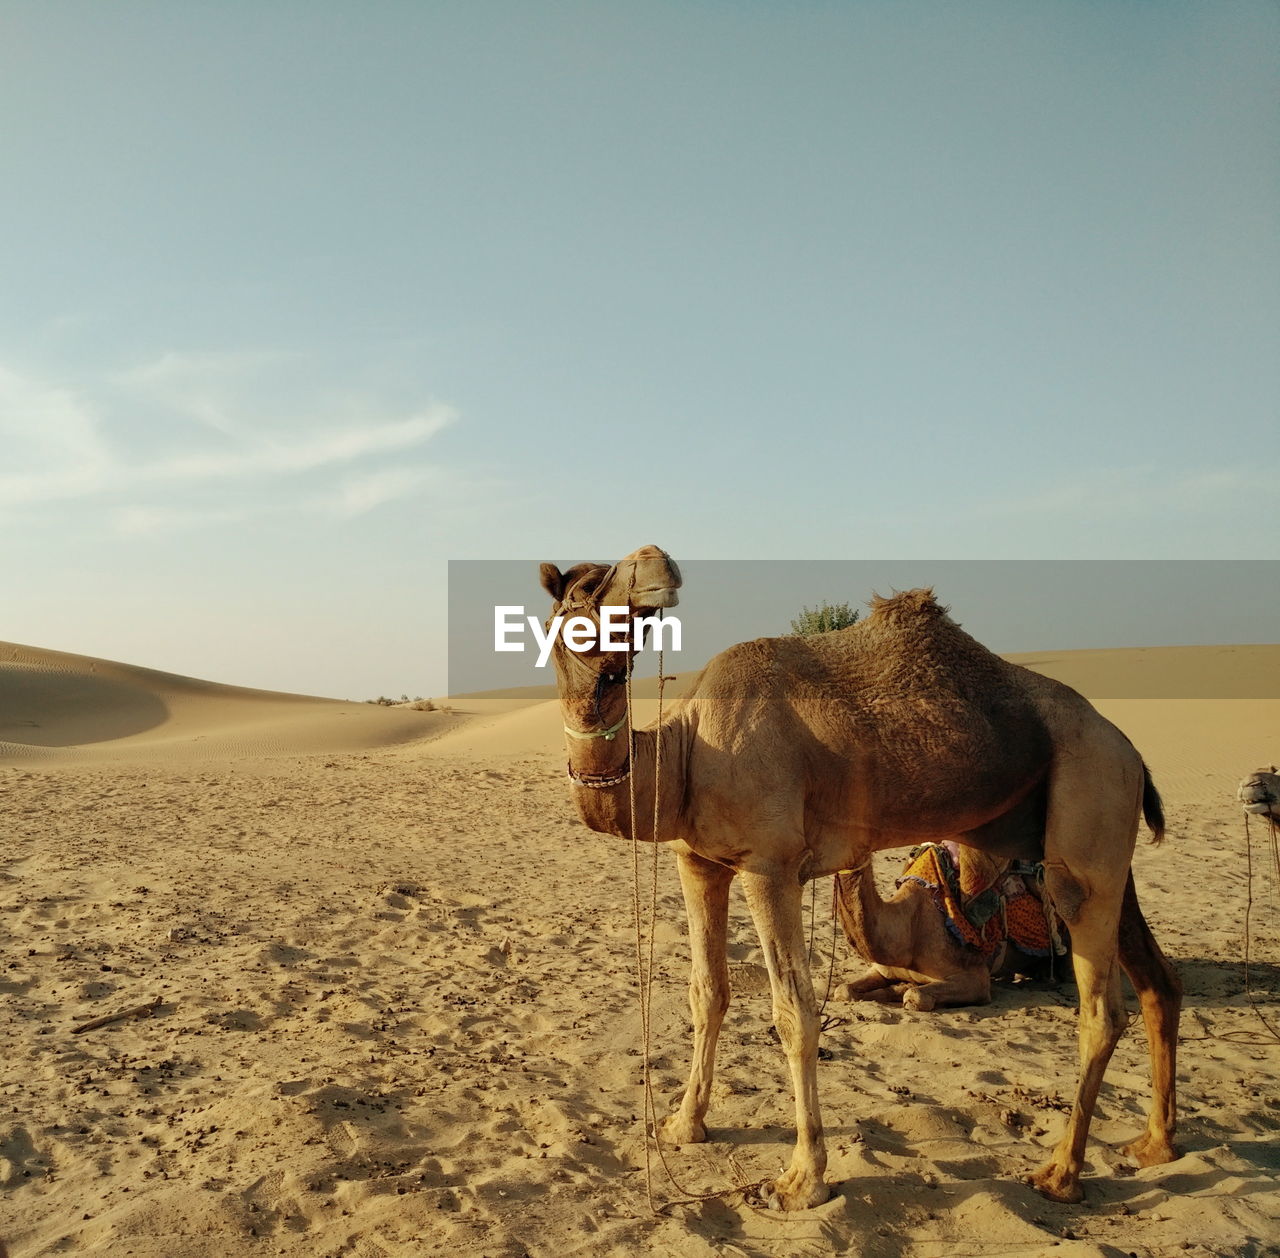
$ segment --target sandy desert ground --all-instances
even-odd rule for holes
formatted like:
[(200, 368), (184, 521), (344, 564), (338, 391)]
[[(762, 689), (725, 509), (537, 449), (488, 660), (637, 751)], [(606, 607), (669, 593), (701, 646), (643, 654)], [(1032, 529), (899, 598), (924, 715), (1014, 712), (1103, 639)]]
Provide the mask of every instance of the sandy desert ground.
[[(1098, 701), (1143, 751), (1164, 794), (1171, 834), (1159, 849), (1139, 843), (1135, 876), (1152, 925), (1186, 982), (1179, 1077), (1183, 1158), (1137, 1172), (1109, 1147), (1137, 1133), (1149, 1094), (1144, 1038), (1135, 1025), (1115, 1053), (1094, 1125), (1085, 1205), (1053, 1205), (1020, 1181), (1058, 1134), (1075, 1074), (1074, 989), (1068, 983), (1003, 986), (990, 1007), (922, 1014), (867, 1004), (831, 1006), (819, 1075), (836, 1193), (824, 1207), (786, 1217), (730, 1197), (691, 1203), (654, 1168), (661, 1217), (646, 1205), (630, 849), (584, 830), (570, 811), (556, 705), (492, 697), (433, 714), (236, 689), (81, 657), (0, 645), (0, 994), (0, 1235), (13, 1258), (72, 1253), (178, 1258), (272, 1255), (377, 1258), (405, 1255), (867, 1255), (908, 1258), (966, 1255), (1263, 1255), (1280, 1250), (1280, 1048), (1243, 996), (1244, 823), (1233, 793), (1239, 776), (1280, 756), (1280, 705), (1258, 683), (1280, 674), (1280, 646), (1145, 651), (1149, 692), (1203, 696)], [(793, 1109), (782, 1055), (770, 1036), (767, 985), (746, 911), (736, 898), (730, 932), (735, 999), (722, 1037), (709, 1143), (667, 1155), (685, 1189), (717, 1190), (775, 1173), (787, 1159)], [(683, 916), (669, 856), (659, 853), (652, 1062), (661, 1112), (679, 1092), (688, 1053)], [(1257, 998), (1280, 1023), (1280, 889), (1264, 867), (1265, 833), (1255, 822), (1252, 945)], [(1123, 694), (1133, 652), (1026, 657), (1092, 694)], [(77, 1023), (152, 1001), (155, 1012), (76, 1035)], [(830, 956), (829, 883), (817, 888), (816, 949)], [(834, 976), (852, 976), (860, 964), (839, 941)], [(901, 857), (877, 858), (884, 892)]]

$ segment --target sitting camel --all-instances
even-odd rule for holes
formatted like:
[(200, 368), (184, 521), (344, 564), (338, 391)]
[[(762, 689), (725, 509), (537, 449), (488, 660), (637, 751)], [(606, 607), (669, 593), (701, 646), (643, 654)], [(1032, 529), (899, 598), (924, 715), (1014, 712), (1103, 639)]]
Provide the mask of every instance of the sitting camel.
[(939, 1007), (990, 1003), (992, 979), (1020, 974), (1039, 978), (1052, 972), (1055, 957), (1066, 955), (1065, 929), (1055, 915), (1033, 866), (999, 861), (964, 844), (925, 844), (913, 852), (897, 882), (896, 894), (887, 902), (878, 896), (869, 859), (857, 869), (836, 874), (835, 906), (848, 941), (870, 965), (860, 978), (836, 990), (837, 997), (901, 1003), (908, 1009), (926, 1011)]
[(1260, 769), (1240, 782), (1237, 797), (1247, 814), (1267, 817), (1274, 823), (1280, 823), (1280, 778), (1274, 764), (1267, 769)]
[(716, 1043), (730, 997), (725, 935), (731, 882), (740, 877), (773, 986), (773, 1014), (795, 1089), (797, 1139), (789, 1168), (762, 1191), (767, 1201), (785, 1211), (817, 1206), (830, 1195), (817, 1079), (819, 1016), (806, 951), (801, 888), (816, 877), (856, 868), (875, 851), (952, 838), (1000, 858), (1042, 862), (1053, 905), (1070, 927), (1079, 1001), (1079, 1080), (1063, 1137), (1031, 1181), (1051, 1199), (1078, 1202), (1087, 1134), (1106, 1066), (1128, 1021), (1119, 977), (1123, 968), (1138, 994), (1147, 1031), (1154, 1091), (1145, 1131), (1125, 1149), (1142, 1167), (1174, 1160), (1175, 1064), (1181, 986), (1142, 917), (1130, 868), (1140, 817), (1159, 835), (1164, 830), (1160, 799), (1140, 756), (1126, 736), (1069, 686), (1001, 659), (964, 632), (925, 588), (874, 600), (870, 617), (840, 631), (745, 641), (718, 654), (657, 726), (631, 732), (628, 711), (631, 652), (615, 646), (618, 616), (610, 613), (611, 634), (600, 633), (601, 608), (625, 609), (634, 636), (652, 611), (677, 605), (680, 573), (665, 551), (647, 545), (615, 564), (541, 565), (541, 579), (560, 624), (587, 632), (585, 649), (572, 649), (557, 632), (553, 649), (567, 747), (569, 791), (589, 829), (634, 841), (670, 843), (676, 855), (689, 922), (693, 1059), (687, 1089), (660, 1135), (676, 1145), (706, 1140)]

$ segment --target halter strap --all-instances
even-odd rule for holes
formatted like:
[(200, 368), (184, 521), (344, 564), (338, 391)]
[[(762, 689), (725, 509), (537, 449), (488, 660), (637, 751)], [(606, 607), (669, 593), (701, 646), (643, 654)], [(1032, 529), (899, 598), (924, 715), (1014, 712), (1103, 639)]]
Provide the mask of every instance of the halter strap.
[(598, 737), (611, 742), (627, 721), (627, 714), (625, 714), (614, 724), (604, 729), (583, 731), (575, 730), (565, 724), (563, 728), (565, 733), (576, 740), (587, 741)]

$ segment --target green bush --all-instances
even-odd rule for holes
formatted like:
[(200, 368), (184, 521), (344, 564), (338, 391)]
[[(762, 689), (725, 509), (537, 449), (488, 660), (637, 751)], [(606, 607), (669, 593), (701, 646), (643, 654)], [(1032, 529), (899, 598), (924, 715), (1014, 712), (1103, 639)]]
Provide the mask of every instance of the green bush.
[(816, 608), (804, 607), (801, 614), (790, 622), (793, 633), (803, 635), (823, 633), (846, 628), (856, 623), (860, 616), (859, 610), (853, 608), (847, 603), (831, 603), (825, 600)]

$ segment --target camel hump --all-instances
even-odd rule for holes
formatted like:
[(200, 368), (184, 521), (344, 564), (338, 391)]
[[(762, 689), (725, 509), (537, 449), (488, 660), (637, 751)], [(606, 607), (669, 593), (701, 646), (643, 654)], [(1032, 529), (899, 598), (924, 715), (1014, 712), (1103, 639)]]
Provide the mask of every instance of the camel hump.
[(921, 620), (942, 620), (951, 609), (938, 602), (931, 587), (922, 587), (894, 593), (887, 598), (874, 593), (870, 602), (872, 619), (902, 623), (917, 622)]

